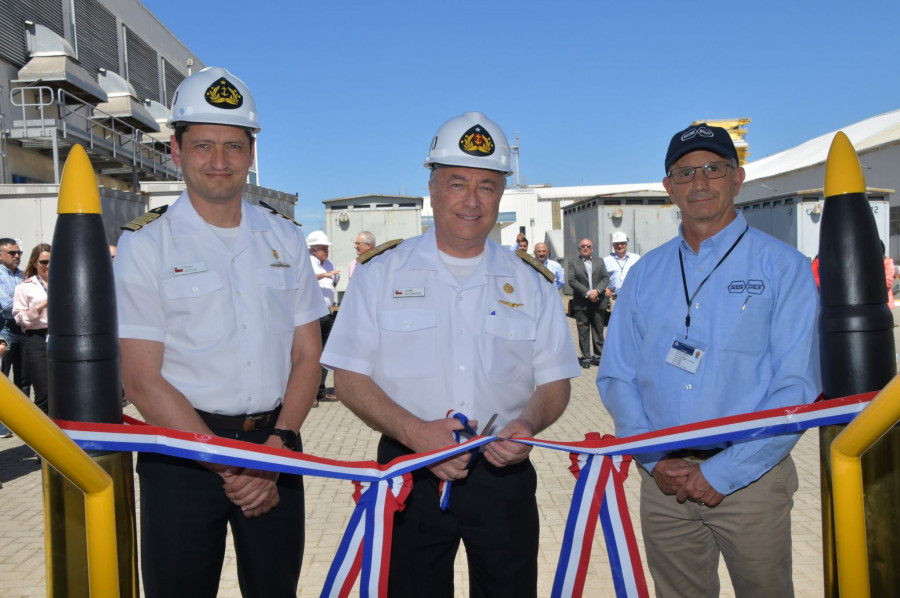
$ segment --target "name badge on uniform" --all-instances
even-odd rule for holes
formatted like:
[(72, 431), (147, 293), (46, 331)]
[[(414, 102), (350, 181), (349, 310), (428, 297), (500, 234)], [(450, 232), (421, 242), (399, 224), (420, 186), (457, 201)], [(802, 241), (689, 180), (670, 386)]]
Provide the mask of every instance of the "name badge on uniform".
[(425, 288), (404, 288), (402, 289), (394, 289), (393, 294), (394, 298), (421, 297), (425, 296)]
[(695, 374), (708, 346), (695, 340), (688, 341), (688, 339), (682, 336), (676, 336), (666, 358), (666, 362), (690, 373)]
[(205, 272), (207, 269), (205, 262), (201, 261), (188, 264), (180, 265), (173, 267), (173, 272), (175, 276), (190, 274), (201, 272)]

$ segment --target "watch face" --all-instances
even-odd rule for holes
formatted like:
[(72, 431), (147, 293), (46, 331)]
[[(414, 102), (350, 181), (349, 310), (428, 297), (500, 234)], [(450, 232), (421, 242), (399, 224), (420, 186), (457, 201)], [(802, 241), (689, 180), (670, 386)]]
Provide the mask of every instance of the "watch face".
[(294, 450), (297, 444), (298, 439), (296, 433), (292, 431), (288, 430), (280, 429), (273, 430), (273, 435), (277, 435), (281, 438), (283, 443), (287, 449)]

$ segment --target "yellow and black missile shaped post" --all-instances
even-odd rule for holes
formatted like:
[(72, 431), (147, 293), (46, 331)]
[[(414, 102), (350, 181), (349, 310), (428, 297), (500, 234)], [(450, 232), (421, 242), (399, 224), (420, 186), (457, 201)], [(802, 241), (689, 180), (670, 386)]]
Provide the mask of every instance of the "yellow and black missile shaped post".
[[(122, 423), (122, 392), (113, 272), (101, 211), (99, 190), (90, 160), (81, 145), (73, 145), (66, 162), (59, 190), (57, 221), (52, 244), (52, 260), (48, 282), (48, 346), (49, 414), (52, 418), (93, 423)], [(43, 462), (43, 477), (48, 597), (88, 597), (84, 495), (55, 469)], [(107, 564), (119, 569), (120, 597), (138, 597), (132, 453), (89, 452), (90, 456), (111, 476), (114, 485), (119, 563)]]
[[(866, 185), (856, 152), (845, 134), (838, 131), (831, 145), (826, 165), (824, 206), (820, 227), (819, 256), (820, 295), (820, 352), (823, 394), (828, 398), (838, 398), (882, 389), (897, 374), (892, 312), (888, 306), (880, 238), (866, 193)], [(900, 586), (900, 449), (900, 433), (895, 427), (863, 455), (861, 462), (865, 494), (866, 528), (871, 596), (894, 596)], [(837, 572), (830, 448), (832, 442), (845, 426), (820, 427), (820, 442), (825, 596), (839, 596)]]

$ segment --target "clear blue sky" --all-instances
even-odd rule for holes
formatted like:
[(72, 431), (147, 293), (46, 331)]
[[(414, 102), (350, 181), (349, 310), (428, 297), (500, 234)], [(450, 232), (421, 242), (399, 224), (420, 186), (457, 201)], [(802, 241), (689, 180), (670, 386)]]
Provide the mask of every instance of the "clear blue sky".
[(509, 137), (520, 136), (520, 181), (529, 184), (575, 185), (657, 181), (662, 177), (664, 153), (671, 135), (694, 119), (751, 117), (747, 138), (753, 161), (865, 118), (900, 108), (900, 4), (896, 0), (841, 2), (835, 0), (727, 1), (475, 1), (215, 0), (143, 0), (145, 5), (207, 65), (224, 66), (247, 83), (257, 102), (263, 129), (259, 137), (261, 184), (300, 195), (296, 217), (309, 230), (323, 226), (325, 199), (372, 193), (427, 195), (427, 173), (422, 164), (434, 132), (446, 119), (469, 110), (481, 110), (501, 125)]

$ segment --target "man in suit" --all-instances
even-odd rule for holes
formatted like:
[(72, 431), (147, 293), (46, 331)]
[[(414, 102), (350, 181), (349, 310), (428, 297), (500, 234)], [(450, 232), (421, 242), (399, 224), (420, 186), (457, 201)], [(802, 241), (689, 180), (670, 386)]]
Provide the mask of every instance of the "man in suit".
[[(609, 275), (602, 259), (592, 260), (593, 244), (590, 239), (582, 239), (579, 244), (579, 257), (568, 261), (567, 278), (573, 291), (573, 310), (578, 332), (580, 349), (582, 354), (580, 361), (582, 368), (588, 368), (592, 365), (599, 365), (604, 342), (603, 332), (604, 316), (609, 300), (605, 292), (609, 282)], [(591, 352), (591, 339), (593, 335), (593, 356)]]

